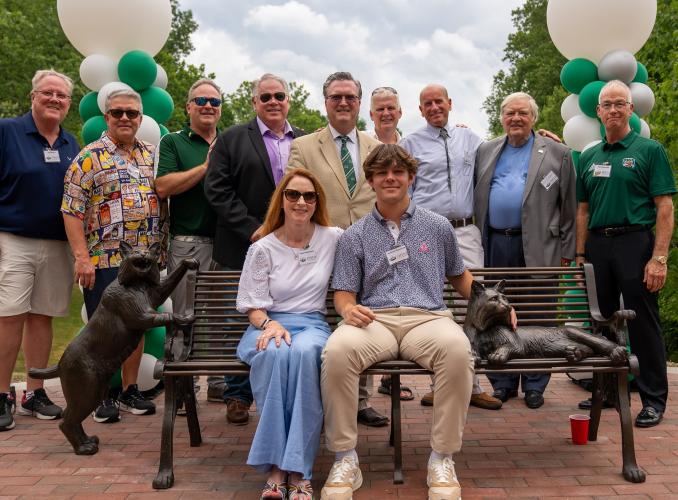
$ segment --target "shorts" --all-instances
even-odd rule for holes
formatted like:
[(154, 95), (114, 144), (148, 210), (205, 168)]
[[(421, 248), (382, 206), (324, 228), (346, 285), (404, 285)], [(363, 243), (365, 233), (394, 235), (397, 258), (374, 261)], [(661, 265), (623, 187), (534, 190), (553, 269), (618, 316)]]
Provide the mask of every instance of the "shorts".
[(24, 237), (5, 232), (0, 232), (0, 317), (21, 315), (28, 312), (52, 317), (68, 315), (74, 279), (74, 267), (73, 257), (67, 241)]

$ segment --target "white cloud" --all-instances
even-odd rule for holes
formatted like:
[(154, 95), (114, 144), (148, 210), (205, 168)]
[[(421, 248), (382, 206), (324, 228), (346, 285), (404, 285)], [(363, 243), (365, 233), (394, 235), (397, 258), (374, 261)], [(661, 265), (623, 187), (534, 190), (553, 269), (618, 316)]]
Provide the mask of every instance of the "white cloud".
[(200, 27), (193, 38), (196, 49), (188, 61), (196, 64), (204, 63), (208, 70), (215, 73), (225, 92), (232, 92), (244, 80), (254, 79), (265, 72), (272, 72), (304, 85), (310, 93), (308, 104), (324, 112), (321, 84), (332, 71), (349, 70), (362, 82), (364, 94), (361, 115), (369, 123), (369, 96), (372, 88), (387, 84), (398, 89), (404, 114), (399, 127), (407, 134), (425, 124), (418, 110), (418, 93), (427, 83), (436, 82), (446, 86), (454, 103), (451, 121), (466, 123), (482, 135), (486, 133), (487, 120), (481, 104), (490, 90), (493, 75), (506, 65), (501, 60), (504, 46), (511, 28), (511, 11), (524, 0), (478, 0), (474, 2), (453, 2), (449, 0), (421, 0), (417, 3), (401, 0), (385, 0), (378, 2), (347, 0), (333, 6), (322, 0), (225, 2), (218, 0), (180, 0), (182, 9), (191, 8)]

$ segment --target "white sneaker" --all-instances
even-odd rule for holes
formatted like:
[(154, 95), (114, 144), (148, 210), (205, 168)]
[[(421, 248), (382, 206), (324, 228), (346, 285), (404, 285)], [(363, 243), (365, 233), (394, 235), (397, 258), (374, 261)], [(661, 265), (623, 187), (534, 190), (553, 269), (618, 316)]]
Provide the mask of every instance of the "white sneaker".
[(430, 459), (428, 465), (427, 484), (429, 488), (429, 500), (461, 500), (461, 488), (455, 473), (454, 462), (449, 456), (441, 460), (436, 460)]
[(356, 459), (347, 455), (340, 461), (335, 461), (330, 471), (327, 479), (321, 491), (321, 500), (351, 500), (353, 492), (360, 488), (363, 480), (361, 471)]

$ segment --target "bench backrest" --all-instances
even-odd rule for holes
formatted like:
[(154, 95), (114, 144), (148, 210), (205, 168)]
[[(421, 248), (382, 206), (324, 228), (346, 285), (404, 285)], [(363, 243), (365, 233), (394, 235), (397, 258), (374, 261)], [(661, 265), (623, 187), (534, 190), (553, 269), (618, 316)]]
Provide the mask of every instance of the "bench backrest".
[[(487, 286), (494, 286), (501, 278), (506, 280), (505, 293), (515, 308), (520, 325), (541, 325), (550, 326), (570, 324), (592, 331), (589, 296), (595, 296), (595, 286), (593, 282), (593, 271), (588, 264), (584, 272), (570, 268), (498, 268), (470, 270), (476, 280)], [(236, 359), (236, 348), (242, 335), (249, 325), (246, 315), (237, 312), (235, 308), (240, 271), (200, 271), (187, 274), (188, 301), (196, 318), (193, 329), (192, 344), (188, 360)], [(444, 299), (459, 324), (463, 324), (466, 311), (466, 303), (447, 282), (444, 291)], [(333, 329), (339, 320), (333, 305), (333, 293), (330, 289), (327, 298), (327, 321)]]

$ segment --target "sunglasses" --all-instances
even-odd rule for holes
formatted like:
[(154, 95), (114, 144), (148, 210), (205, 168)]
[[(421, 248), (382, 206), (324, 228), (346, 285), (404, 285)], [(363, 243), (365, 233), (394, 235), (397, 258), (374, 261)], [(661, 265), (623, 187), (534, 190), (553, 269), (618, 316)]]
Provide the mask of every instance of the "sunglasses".
[(317, 201), (317, 193), (314, 191), (305, 192), (303, 193), (296, 190), (290, 189), (284, 189), (283, 192), (285, 197), (288, 201), (293, 203), (298, 202), (299, 198), (303, 198), (305, 203), (312, 204)]
[(339, 104), (340, 103), (345, 99), (348, 104), (353, 104), (359, 101), (359, 97), (354, 95), (331, 95), (326, 98), (329, 100), (333, 103), (335, 104)]
[(137, 118), (141, 114), (140, 111), (136, 110), (112, 109), (110, 109), (107, 113), (111, 116), (116, 119), (121, 119), (123, 115), (126, 115), (128, 119), (133, 120)]
[(217, 98), (199, 97), (195, 97), (191, 100), (199, 106), (204, 106), (208, 103), (213, 107), (217, 107), (221, 106), (222, 102), (222, 100)]
[(276, 101), (281, 102), (285, 101), (287, 94), (284, 92), (276, 92), (274, 93), (265, 93), (258, 95), (259, 99), (262, 103), (266, 103), (272, 99), (274, 97)]

